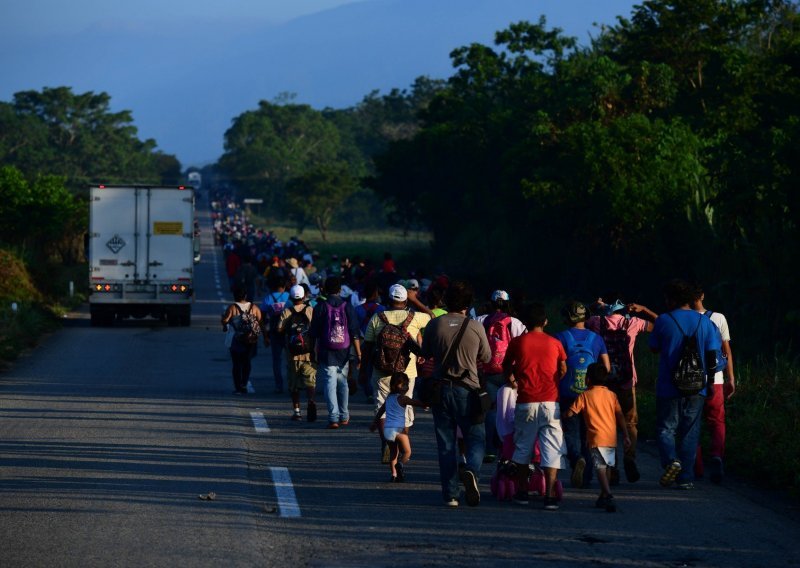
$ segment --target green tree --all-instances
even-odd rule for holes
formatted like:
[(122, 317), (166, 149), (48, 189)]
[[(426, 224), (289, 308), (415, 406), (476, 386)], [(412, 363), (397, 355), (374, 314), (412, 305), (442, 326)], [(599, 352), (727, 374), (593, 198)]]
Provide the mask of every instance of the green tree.
[(232, 126), (225, 134), (225, 152), (218, 164), (233, 183), (245, 191), (248, 195), (265, 199), (267, 206), (274, 209), (282, 206), (286, 196), (286, 185), (291, 179), (301, 176), (319, 166), (338, 161), (340, 149), (340, 138), (336, 127), (319, 112), (307, 105), (289, 104), (277, 104), (261, 101), (257, 110), (245, 112), (236, 118)]
[(358, 182), (350, 175), (348, 164), (341, 162), (321, 165), (303, 175), (294, 178), (288, 183), (287, 192), (288, 196), (289, 214), (297, 221), (299, 230), (310, 224), (315, 225), (320, 232), (323, 241), (327, 241), (327, 232), (336, 213), (342, 206), (346, 200), (358, 190)]

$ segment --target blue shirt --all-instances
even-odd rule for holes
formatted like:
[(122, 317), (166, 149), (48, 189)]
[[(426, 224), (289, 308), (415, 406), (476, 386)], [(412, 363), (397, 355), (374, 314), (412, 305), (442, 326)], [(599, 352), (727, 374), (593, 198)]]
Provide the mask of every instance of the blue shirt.
[[(267, 294), (261, 304), (260, 308), (265, 319), (268, 321), (272, 318), (280, 315), (284, 308), (290, 306), (290, 300), (289, 293), (285, 291), (280, 293), (275, 292)], [(270, 335), (274, 337), (277, 335), (277, 330), (270, 328)]]
[(355, 308), (355, 312), (358, 318), (360, 327), (361, 334), (360, 337), (364, 337), (368, 323), (372, 316), (373, 315), (381, 312), (386, 311), (386, 307), (376, 302), (374, 307), (376, 308), (370, 312), (367, 311), (367, 304), (374, 304), (368, 301), (363, 304), (361, 304)]
[[(670, 398), (677, 398), (682, 396), (672, 383), (672, 374), (677, 365), (681, 355), (684, 333), (688, 336), (694, 335), (696, 330), (699, 353), (704, 366), (706, 366), (705, 356), (707, 351), (719, 351), (721, 347), (721, 337), (718, 329), (709, 318), (690, 309), (680, 309), (670, 312), (682, 329), (683, 334), (670, 316), (666, 314), (660, 315), (655, 322), (653, 331), (649, 338), (649, 346), (659, 352), (659, 364), (656, 391), (657, 397)], [(706, 396), (707, 392), (705, 388), (699, 394)]]

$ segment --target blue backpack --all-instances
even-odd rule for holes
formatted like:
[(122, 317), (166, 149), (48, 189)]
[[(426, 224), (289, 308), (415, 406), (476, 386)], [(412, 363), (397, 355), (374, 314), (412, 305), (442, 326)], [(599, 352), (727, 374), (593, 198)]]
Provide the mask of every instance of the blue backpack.
[(567, 357), (567, 372), (560, 382), (560, 395), (567, 399), (575, 398), (587, 389), (586, 376), (588, 366), (596, 361), (592, 348), (592, 344), (596, 334), (589, 332), (584, 340), (577, 341), (570, 330), (566, 330), (563, 335)]

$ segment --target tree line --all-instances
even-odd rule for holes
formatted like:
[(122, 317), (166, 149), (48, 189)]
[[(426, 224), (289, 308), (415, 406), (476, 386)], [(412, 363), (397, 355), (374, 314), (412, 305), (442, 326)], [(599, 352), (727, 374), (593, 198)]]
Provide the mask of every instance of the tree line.
[(130, 111), (113, 112), (110, 107), (111, 97), (106, 93), (75, 93), (68, 86), (16, 93), (11, 102), (0, 102), (0, 245), (14, 249), (23, 256), (38, 262), (54, 257), (67, 264), (79, 261), (82, 257), (83, 237), (86, 231), (88, 210), (85, 201), (85, 189), (91, 182), (177, 184), (182, 173), (177, 157), (158, 151), (154, 139), (139, 140)]
[(660, 305), (660, 282), (677, 275), (704, 282), (711, 297), (737, 320), (747, 321), (747, 338), (760, 348), (784, 348), (797, 338), (800, 307), (793, 293), (798, 282), (798, 192), (795, 188), (800, 157), (800, 83), (797, 3), (781, 0), (647, 0), (584, 46), (544, 21), (516, 23), (496, 33), (494, 45), (471, 44), (452, 51), (454, 74), (445, 81), (418, 80), (410, 91), (395, 91), (382, 98), (373, 93), (352, 109), (317, 111), (290, 101), (262, 102), (257, 110), (240, 115), (226, 134), (221, 168), (249, 192), (269, 198), (273, 206), (308, 222), (323, 209), (332, 210), (360, 186), (373, 189), (397, 225), (421, 224), (434, 232), (436, 258), (449, 269), (486, 285), (518, 286), (543, 297), (566, 292), (587, 298), (614, 290)]

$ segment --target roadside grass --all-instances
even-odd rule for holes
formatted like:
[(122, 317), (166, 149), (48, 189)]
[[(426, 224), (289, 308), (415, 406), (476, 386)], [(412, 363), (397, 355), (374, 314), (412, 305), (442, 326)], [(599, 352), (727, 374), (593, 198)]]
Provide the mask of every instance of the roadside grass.
[[(0, 362), (7, 363), (14, 360), (25, 350), (35, 346), (42, 335), (59, 327), (61, 318), (66, 312), (86, 300), (85, 285), (88, 268), (86, 264), (67, 267), (54, 263), (45, 263), (36, 266), (38, 270), (31, 271), (14, 251), (0, 250), (0, 322)], [(69, 290), (69, 280), (74, 282), (75, 293), (70, 297)]]
[(321, 264), (326, 265), (330, 263), (333, 254), (338, 255), (340, 259), (344, 257), (354, 258), (359, 257), (368, 259), (378, 265), (383, 259), (386, 252), (391, 253), (401, 275), (406, 275), (408, 271), (422, 269), (429, 272), (432, 268), (433, 260), (431, 250), (432, 234), (422, 231), (414, 231), (404, 234), (402, 230), (393, 228), (361, 230), (346, 230), (336, 229), (327, 231), (327, 241), (323, 241), (319, 231), (313, 228), (308, 228), (299, 234), (295, 225), (283, 222), (253, 216), (252, 221), (257, 226), (261, 226), (273, 231), (279, 239), (285, 241), (294, 236), (302, 239), (311, 250), (319, 252)]

